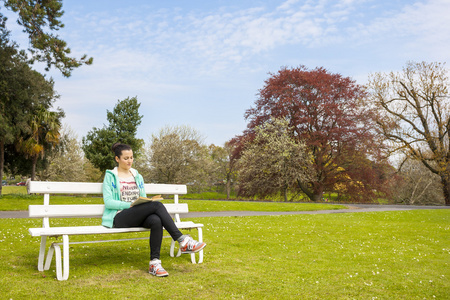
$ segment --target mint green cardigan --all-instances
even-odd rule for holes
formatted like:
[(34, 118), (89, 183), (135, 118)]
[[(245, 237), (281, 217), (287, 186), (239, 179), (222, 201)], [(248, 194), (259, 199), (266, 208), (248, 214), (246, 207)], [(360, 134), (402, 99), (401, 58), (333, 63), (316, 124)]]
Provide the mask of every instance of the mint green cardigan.
[[(117, 167), (115, 169), (106, 171), (102, 187), (103, 191), (103, 198), (105, 206), (102, 218), (102, 225), (109, 228), (113, 227), (114, 218), (118, 211), (130, 208), (131, 204), (130, 202), (121, 201), (120, 196), (120, 185), (118, 176)], [(146, 197), (143, 178), (135, 169), (129, 169), (135, 178), (138, 187), (140, 192), (140, 196)]]

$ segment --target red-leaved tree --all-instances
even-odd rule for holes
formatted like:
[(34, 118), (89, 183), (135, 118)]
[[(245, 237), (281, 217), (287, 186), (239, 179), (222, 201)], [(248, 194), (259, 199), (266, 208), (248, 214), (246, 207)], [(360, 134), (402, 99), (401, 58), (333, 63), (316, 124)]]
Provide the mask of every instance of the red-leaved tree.
[(253, 128), (275, 118), (282, 118), (288, 120), (293, 138), (306, 144), (315, 172), (313, 179), (308, 182), (298, 182), (298, 186), (313, 202), (321, 199), (324, 191), (334, 191), (338, 190), (353, 200), (369, 200), (383, 189), (386, 180), (385, 175), (379, 175), (378, 156), (382, 144), (375, 132), (371, 118), (371, 110), (365, 102), (366, 93), (364, 88), (348, 77), (331, 73), (324, 68), (308, 69), (304, 66), (291, 69), (283, 68), (265, 81), (265, 85), (260, 91), (254, 107), (246, 111), (245, 118), (249, 121), (248, 128), (242, 135), (235, 138), (234, 143), (238, 145), (236, 149), (243, 149), (247, 141), (251, 140), (254, 133)]

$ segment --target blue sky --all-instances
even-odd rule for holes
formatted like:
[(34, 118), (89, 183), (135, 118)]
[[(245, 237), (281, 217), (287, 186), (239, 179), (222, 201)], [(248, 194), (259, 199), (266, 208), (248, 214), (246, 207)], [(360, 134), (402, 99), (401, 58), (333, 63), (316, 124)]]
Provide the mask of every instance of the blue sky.
[[(362, 84), (366, 84), (369, 73), (399, 71), (408, 60), (449, 62), (450, 53), (450, 0), (292, 0), (282, 1), (264, 0), (195, 1), (169, 0), (165, 1), (145, 0), (118, 1), (114, 0), (67, 0), (62, 2), (65, 13), (62, 19), (65, 26), (58, 34), (67, 42), (77, 58), (84, 54), (94, 57), (94, 64), (76, 69), (70, 78), (65, 78), (55, 71), (48, 73), (55, 81), (55, 87), (61, 98), (55, 103), (66, 112), (65, 122), (75, 131), (80, 139), (91, 129), (107, 123), (106, 110), (111, 111), (119, 99), (136, 96), (141, 104), (140, 113), (144, 116), (137, 135), (148, 143), (151, 136), (167, 125), (189, 125), (205, 137), (205, 143), (220, 145), (246, 129), (245, 111), (251, 107), (270, 72), (275, 73), (283, 66), (292, 67), (304, 65), (309, 68), (324, 67), (331, 72), (350, 77)], [(27, 47), (26, 39), (20, 35), (18, 25), (14, 25), (12, 15), (9, 28), (13, 30), (13, 39), (19, 41), (22, 47)]]

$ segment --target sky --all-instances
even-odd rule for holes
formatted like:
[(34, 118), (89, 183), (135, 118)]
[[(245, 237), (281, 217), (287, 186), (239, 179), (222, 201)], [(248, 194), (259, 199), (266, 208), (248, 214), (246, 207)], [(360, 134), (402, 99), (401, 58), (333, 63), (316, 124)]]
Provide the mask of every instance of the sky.
[[(296, 67), (303, 65), (310, 69), (323, 66), (330, 72), (350, 77), (360, 84), (366, 84), (370, 73), (400, 71), (408, 61), (449, 62), (450, 52), (450, 0), (271, 0), (168, 0), (164, 1), (148, 0), (64, 0), (62, 22), (66, 25), (57, 34), (68, 43), (74, 56), (80, 58), (84, 53), (94, 58), (93, 65), (76, 68), (68, 79), (56, 71), (42, 72), (55, 80), (55, 89), (60, 96), (53, 106), (62, 108), (67, 116), (62, 121), (72, 129), (80, 140), (91, 130), (108, 124), (106, 117), (107, 111), (112, 111), (119, 100), (136, 96), (141, 105), (139, 112), (143, 117), (137, 136), (147, 143), (165, 126), (188, 125), (202, 135), (205, 143), (222, 146), (227, 141), (243, 132), (248, 124), (243, 114), (254, 105), (259, 90), (264, 87), (264, 81), (283, 67)], [(19, 42), (21, 48), (28, 48), (27, 40), (16, 23), (14, 15), (1, 10), (9, 19), (8, 27), (12, 32), (11, 39)]]

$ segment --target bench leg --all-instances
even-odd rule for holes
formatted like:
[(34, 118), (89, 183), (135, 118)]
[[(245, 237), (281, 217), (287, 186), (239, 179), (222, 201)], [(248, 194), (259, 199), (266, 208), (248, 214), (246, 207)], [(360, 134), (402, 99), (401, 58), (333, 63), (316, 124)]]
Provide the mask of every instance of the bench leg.
[(44, 261), (46, 249), (46, 245), (47, 237), (45, 236), (41, 236), (41, 241), (39, 254), (38, 261), (38, 270), (40, 271), (44, 271)]
[[(174, 253), (176, 241), (172, 240), (171, 242), (170, 251), (170, 255), (171, 257), (175, 257), (175, 255)], [(197, 228), (198, 230), (198, 240), (199, 242), (203, 242), (203, 239), (202, 228)], [(198, 263), (202, 263), (203, 261), (203, 250), (202, 250), (198, 252), (199, 256)], [(191, 253), (191, 261), (193, 264), (197, 263), (195, 253)], [(181, 255), (181, 250), (179, 247), (176, 257), (182, 256)]]
[(54, 243), (49, 247), (46, 258), (45, 257), (47, 236), (42, 236), (41, 238), (41, 242), (39, 255), (38, 262), (38, 270), (42, 272), (42, 271), (49, 270), (50, 268), (54, 252), (55, 252), (55, 246), (58, 243)]
[[(175, 249), (176, 241), (172, 239), (170, 249), (170, 257), (175, 257), (174, 251)], [(181, 251), (179, 248), (176, 256), (177, 257), (181, 256)]]
[(54, 244), (56, 243), (53, 243), (50, 247), (47, 254), (47, 259), (46, 257), (45, 263), (44, 270), (49, 270), (49, 269), (51, 265), (52, 260), (54, 251), (54, 246), (55, 248)]
[[(55, 243), (51, 246), (55, 249), (56, 271), (57, 279), (61, 281), (62, 280), (67, 280), (69, 276), (69, 239), (68, 235), (63, 235), (63, 256), (61, 260), (61, 254), (60, 243)], [(63, 261), (63, 265), (62, 267), (61, 261)]]
[[(203, 250), (201, 250), (198, 252), (198, 256), (199, 254), (198, 262), (196, 262), (196, 257), (195, 253), (191, 253), (191, 261), (193, 264), (198, 263), (202, 263), (203, 261)], [(198, 240), (199, 242), (203, 242), (203, 239), (202, 228), (198, 227), (200, 228), (197, 228), (198, 232)]]
[[(196, 228), (198, 229), (198, 240), (199, 242), (203, 242), (203, 237), (202, 228), (198, 227), (200, 228)], [(203, 250), (202, 250), (198, 252), (199, 256), (198, 263), (202, 263), (203, 261)], [(192, 257), (191, 255), (191, 260), (194, 264), (195, 262), (195, 255)]]

